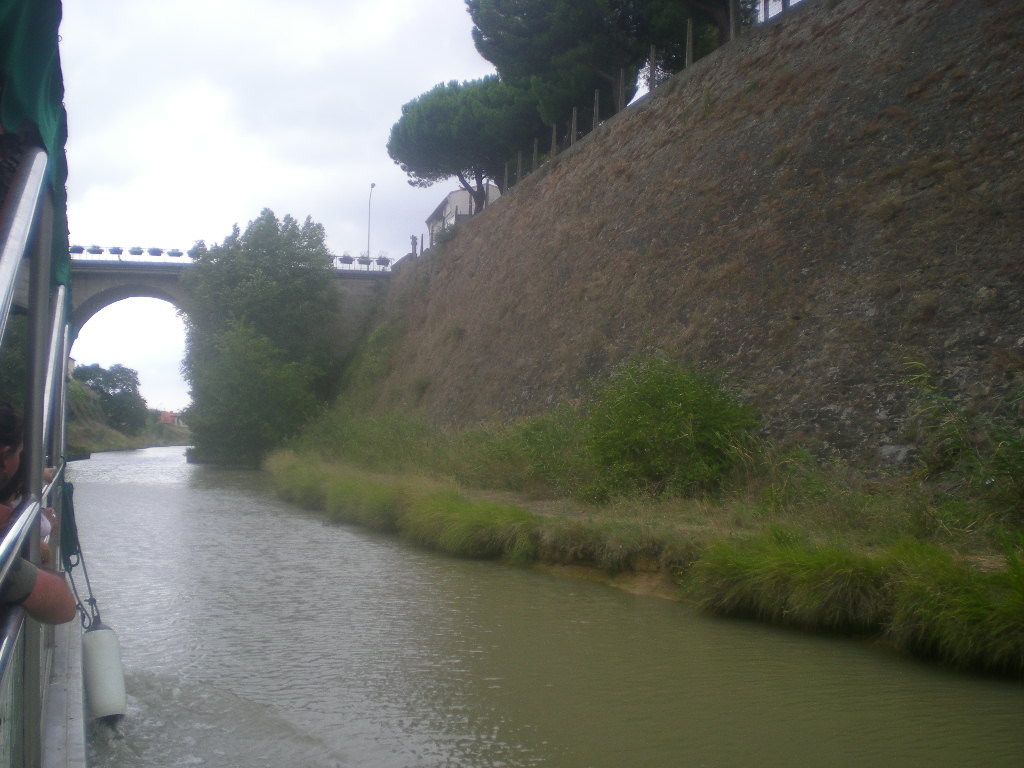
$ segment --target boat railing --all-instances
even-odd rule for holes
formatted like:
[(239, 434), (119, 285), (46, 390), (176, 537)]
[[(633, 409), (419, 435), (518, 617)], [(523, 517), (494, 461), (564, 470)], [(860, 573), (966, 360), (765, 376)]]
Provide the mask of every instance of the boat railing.
[[(37, 565), (41, 562), (39, 521), (42, 509), (49, 506), (59, 515), (63, 495), (65, 388), (70, 337), (66, 320), (67, 293), (64, 285), (51, 290), (53, 199), (46, 184), (47, 156), (43, 150), (27, 148), (0, 210), (0, 345), (6, 335), (7, 322), (16, 306), (28, 308), (27, 356), (28, 369), (24, 408), (25, 437), (23, 457), (26, 482), (24, 497), (17, 506), (0, 541), (0, 584), (19, 557), (26, 557)], [(9, 606), (0, 613), (0, 764), (36, 767), (42, 764), (42, 716), (53, 638), (52, 629), (28, 618), (21, 606)], [(43, 470), (47, 465), (58, 468), (50, 482), (43, 487)], [(58, 542), (54, 540), (52, 557), (55, 568), (59, 565)], [(26, 270), (28, 274), (27, 292), (21, 297)]]

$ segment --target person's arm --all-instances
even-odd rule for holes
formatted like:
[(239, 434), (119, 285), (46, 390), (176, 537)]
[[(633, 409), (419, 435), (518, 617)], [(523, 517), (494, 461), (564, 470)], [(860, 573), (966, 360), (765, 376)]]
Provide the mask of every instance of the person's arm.
[(75, 598), (63, 577), (57, 573), (39, 568), (20, 557), (12, 567), (0, 595), (1, 602), (21, 604), (32, 617), (46, 624), (60, 624), (69, 621), (75, 617), (77, 609)]
[(62, 574), (39, 568), (35, 587), (22, 604), (31, 617), (48, 624), (62, 624), (75, 618), (77, 611), (77, 603)]

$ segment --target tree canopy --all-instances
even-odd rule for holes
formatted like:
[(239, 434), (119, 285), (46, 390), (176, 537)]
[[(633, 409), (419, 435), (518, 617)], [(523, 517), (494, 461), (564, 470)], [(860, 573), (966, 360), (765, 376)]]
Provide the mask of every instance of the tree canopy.
[(289, 215), (280, 220), (266, 208), (241, 233), (237, 225), (223, 243), (209, 248), (199, 242), (194, 250), (195, 266), (183, 273), (182, 280), (193, 296), (193, 307), (185, 317), (187, 334), (183, 372), (191, 388), (192, 403), (187, 416), (193, 434), (196, 456), (226, 463), (251, 464), (303, 424), (317, 403), (326, 401), (333, 393), (341, 367), (332, 342), (332, 330), (337, 319), (338, 295), (333, 288), (332, 256), (326, 246), (323, 226), (307, 218), (302, 225)]
[[(453, 177), (473, 196), (478, 210), (487, 204), (486, 181), (503, 186), (505, 163), (571, 114), (571, 108), (592, 106), (595, 90), (599, 93), (599, 115), (609, 117), (635, 95), (640, 72), (646, 67), (653, 78), (682, 69), (686, 53), (687, 21), (694, 21), (696, 55), (703, 55), (727, 38), (731, 6), (748, 22), (757, 0), (464, 0), (474, 25), (472, 36), (480, 55), (494, 64), (499, 74), (472, 81), (441, 83), (403, 106), (401, 118), (393, 125), (387, 144), (388, 155), (407, 173), (413, 186), (426, 186)], [(651, 61), (651, 46), (656, 48), (656, 61)]]
[(146, 402), (139, 392), (139, 379), (137, 371), (117, 363), (107, 370), (97, 364), (76, 366), (72, 377), (81, 382), (98, 395), (101, 409), (112, 427), (127, 435), (138, 435), (146, 426), (148, 412)]
[(604, 114), (612, 114), (620, 69), (626, 69), (628, 97), (633, 95), (641, 56), (628, 28), (631, 22), (611, 0), (465, 0), (474, 25), (472, 33), (475, 45), (483, 57), (494, 64), (501, 78), (514, 86), (531, 90), (545, 123), (550, 125), (565, 119), (573, 107), (592, 103), (594, 90), (600, 90)]
[(528, 91), (511, 87), (493, 75), (476, 81), (442, 83), (403, 106), (401, 117), (392, 128), (387, 147), (388, 155), (410, 176), (410, 183), (416, 186), (427, 186), (453, 176), (474, 198), (478, 211), (486, 204), (486, 180), (502, 188), (504, 164), (535, 137), (543, 134), (544, 129), (534, 99)]
[[(592, 104), (594, 90), (600, 91), (601, 114), (607, 115), (625, 105), (616, 103), (620, 70), (624, 75), (624, 100), (628, 102), (636, 92), (638, 75), (645, 66), (677, 72), (684, 64), (687, 21), (694, 21), (696, 56), (703, 55), (727, 39), (730, 4), (734, 4), (742, 19), (750, 19), (755, 0), (465, 0), (474, 25), (472, 33), (478, 52), (495, 66), (501, 78), (513, 86), (532, 90), (542, 116), (549, 125), (565, 119), (573, 106)], [(649, 62), (651, 45), (657, 49), (657, 61)]]

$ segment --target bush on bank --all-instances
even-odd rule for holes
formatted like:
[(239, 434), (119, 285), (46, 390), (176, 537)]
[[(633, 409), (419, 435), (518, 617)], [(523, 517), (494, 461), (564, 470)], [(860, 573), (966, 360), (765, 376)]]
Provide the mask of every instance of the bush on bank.
[(633, 361), (616, 370), (598, 392), (586, 418), (585, 445), (598, 471), (600, 482), (591, 492), (598, 498), (640, 492), (688, 494), (712, 491), (720, 487), (741, 463), (757, 423), (753, 410), (741, 403), (718, 379), (691, 369), (683, 369), (664, 359), (655, 357)]
[(678, 366), (660, 357), (646, 357), (626, 363), (594, 388), (592, 395), (575, 404), (563, 404), (544, 414), (509, 425), (479, 427), (454, 435), (432, 427), (423, 420), (407, 413), (355, 410), (342, 403), (290, 445), (297, 450), (314, 452), (374, 471), (412, 472), (451, 477), (468, 486), (506, 489), (541, 496), (565, 496), (588, 501), (603, 501), (632, 495), (697, 494), (720, 490), (744, 464), (753, 449), (757, 418), (718, 377)]

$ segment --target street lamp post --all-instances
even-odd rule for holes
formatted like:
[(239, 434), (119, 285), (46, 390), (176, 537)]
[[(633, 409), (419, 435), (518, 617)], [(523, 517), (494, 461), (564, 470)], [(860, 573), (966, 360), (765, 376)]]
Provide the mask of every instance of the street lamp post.
[(368, 205), (367, 245), (367, 257), (368, 259), (372, 258), (371, 247), (371, 233), (372, 211), (372, 194), (375, 187), (375, 183), (371, 183), (369, 192)]

